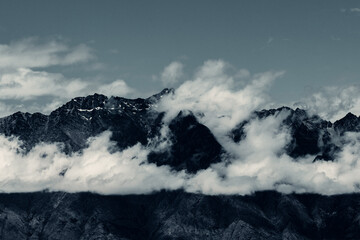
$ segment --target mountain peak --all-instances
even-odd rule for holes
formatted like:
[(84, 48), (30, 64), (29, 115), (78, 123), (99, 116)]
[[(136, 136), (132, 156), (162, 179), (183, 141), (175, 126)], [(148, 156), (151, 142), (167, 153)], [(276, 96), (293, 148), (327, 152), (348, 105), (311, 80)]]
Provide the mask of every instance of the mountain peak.
[(350, 112), (348, 113), (347, 114), (344, 118), (345, 119), (358, 119), (358, 117), (352, 113)]
[(335, 122), (334, 125), (335, 129), (342, 133), (349, 131), (351, 132), (358, 131), (360, 130), (360, 119), (355, 115), (350, 112), (348, 114), (341, 119)]
[(172, 88), (164, 88), (163, 90), (158, 93), (153, 95), (152, 97), (160, 98), (165, 95), (172, 94), (174, 94), (175, 90)]

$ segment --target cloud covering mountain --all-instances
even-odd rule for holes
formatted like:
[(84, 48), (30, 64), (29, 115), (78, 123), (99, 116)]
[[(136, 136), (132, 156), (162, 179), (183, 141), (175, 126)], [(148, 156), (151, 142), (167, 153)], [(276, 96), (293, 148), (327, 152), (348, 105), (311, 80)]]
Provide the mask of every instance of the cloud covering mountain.
[[(0, 171), (4, 173), (0, 178), (1, 190), (5, 192), (23, 192), (44, 190), (81, 191), (91, 191), (106, 194), (139, 194), (162, 190), (183, 189), (188, 192), (208, 194), (247, 194), (264, 190), (275, 190), (286, 193), (295, 192), (300, 193), (309, 192), (329, 195), (359, 191), (360, 176), (358, 167), (360, 146), (359, 141), (360, 135), (355, 128), (360, 125), (355, 115), (335, 124), (321, 119), (312, 113), (288, 108), (259, 111), (263, 107), (275, 105), (269, 102), (267, 91), (272, 81), (282, 76), (284, 72), (269, 72), (252, 75), (242, 75), (241, 84), (234, 80), (240, 75), (228, 73), (229, 64), (221, 60), (212, 60), (204, 63), (192, 78), (173, 91), (169, 90), (144, 100), (127, 100), (123, 98), (109, 98), (99, 95), (74, 99), (49, 115), (27, 115), (17, 114), (2, 119), (1, 130), (5, 135), (1, 136)], [(218, 143), (222, 149), (210, 154), (207, 146), (215, 147)], [(324, 159), (318, 156), (328, 154), (334, 159)], [(30, 131), (25, 138), (21, 131)], [(125, 124), (124, 127), (116, 128), (116, 124)], [(235, 140), (234, 133), (239, 133), (239, 139)], [(115, 119), (107, 123), (105, 119)], [(335, 108), (329, 108), (332, 114)], [(127, 139), (132, 134), (133, 140)]]

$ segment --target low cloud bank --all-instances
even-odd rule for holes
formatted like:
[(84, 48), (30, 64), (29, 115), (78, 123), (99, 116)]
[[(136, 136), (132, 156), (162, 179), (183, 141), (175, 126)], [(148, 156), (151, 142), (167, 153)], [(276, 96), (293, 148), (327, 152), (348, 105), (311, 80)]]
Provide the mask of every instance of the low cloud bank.
[(328, 195), (355, 192), (359, 191), (360, 183), (360, 133), (349, 133), (343, 138), (347, 143), (334, 162), (328, 162), (320, 161), (313, 163), (314, 155), (295, 160), (285, 154), (284, 149), (290, 138), (288, 130), (279, 125), (288, 113), (284, 112), (276, 116), (272, 116), (262, 120), (255, 119), (246, 126), (247, 137), (238, 144), (229, 141), (228, 149), (232, 150), (232, 158), (212, 166), (195, 174), (188, 174), (183, 171), (177, 172), (172, 170), (167, 166), (159, 166), (147, 163), (147, 156), (151, 149), (147, 147), (137, 144), (120, 152), (108, 151), (116, 145), (108, 139), (112, 133), (106, 132), (89, 140), (89, 147), (84, 149), (82, 153), (76, 153), (71, 156), (65, 155), (56, 144), (42, 144), (38, 145), (26, 154), (22, 152), (20, 147), (21, 143), (15, 138), (6, 138), (0, 135), (0, 172), (0, 189), (4, 192), (23, 192), (40, 191), (46, 189), (52, 191), (58, 190), (71, 192), (90, 191), (105, 194), (144, 194), (165, 189), (169, 190), (182, 189), (188, 192), (200, 193), (213, 195), (222, 194), (250, 194), (255, 191), (268, 190), (275, 190), (286, 193), (296, 192), (301, 193), (308, 192)]
[(252, 121), (247, 125), (245, 130), (246, 138), (238, 144), (232, 143), (229, 141), (227, 149), (235, 156), (230, 164), (226, 165), (222, 163), (215, 165), (208, 169), (200, 172), (189, 181), (188, 191), (195, 192), (200, 192), (208, 194), (248, 194), (255, 191), (268, 190), (275, 190), (286, 193), (296, 192), (297, 193), (316, 193), (328, 195), (355, 192), (359, 192), (360, 174), (360, 170), (359, 166), (360, 162), (360, 133), (347, 133), (341, 140), (346, 143), (343, 148), (338, 154), (335, 161), (321, 161), (313, 162), (314, 156), (309, 155), (303, 158), (293, 159), (285, 153), (284, 149), (291, 139), (288, 129), (282, 127), (280, 123), (286, 116), (286, 111), (277, 116), (272, 116), (262, 120), (256, 119)]
[[(290, 114), (285, 110), (276, 115), (261, 119), (253, 119), (244, 127), (246, 138), (236, 144), (229, 136), (229, 131), (242, 121), (248, 118), (252, 112), (265, 106), (270, 102), (266, 92), (272, 81), (281, 76), (283, 72), (270, 72), (252, 75), (248, 72), (239, 75), (242, 70), (233, 75), (227, 73), (229, 65), (221, 60), (205, 62), (192, 79), (185, 82), (172, 94), (165, 97), (155, 106), (157, 110), (166, 112), (163, 129), (160, 137), (153, 139), (151, 144), (144, 146), (137, 144), (120, 152), (113, 151), (115, 144), (109, 140), (111, 133), (107, 132), (89, 140), (89, 146), (80, 153), (75, 153), (70, 156), (63, 153), (57, 144), (39, 144), (26, 154), (20, 148), (21, 142), (15, 138), (0, 137), (0, 190), (4, 192), (21, 192), (38, 191), (46, 189), (53, 191), (59, 190), (72, 192), (83, 191), (91, 191), (103, 194), (144, 194), (164, 189), (168, 190), (183, 189), (188, 192), (211, 194), (250, 194), (255, 191), (268, 190), (275, 190), (286, 193), (296, 192), (300, 193), (309, 192), (329, 195), (345, 193), (358, 192), (360, 185), (360, 133), (347, 133), (343, 136), (338, 136), (337, 141), (343, 144), (341, 151), (337, 153), (335, 161), (331, 162), (319, 161), (313, 163), (314, 156), (293, 159), (287, 155), (284, 149), (291, 140), (290, 131), (280, 123)], [(198, 120), (210, 129), (229, 155), (223, 156), (222, 161), (194, 174), (189, 174), (184, 171), (173, 171), (169, 166), (158, 166), (147, 162), (147, 156), (152, 151), (167, 148), (171, 145), (168, 135), (168, 124), (181, 110), (189, 110), (197, 116)], [(321, 102), (313, 104), (321, 109)], [(357, 103), (350, 104), (354, 109)]]
[(25, 192), (38, 191), (46, 189), (51, 190), (60, 190), (72, 192), (83, 191), (92, 191), (107, 194), (112, 194), (147, 193), (158, 190), (165, 189), (177, 189), (184, 185), (185, 172), (172, 172), (169, 167), (164, 166), (158, 167), (154, 164), (150, 164), (146, 163), (146, 158), (149, 150), (139, 144), (120, 152), (110, 153), (109, 149), (115, 146), (114, 142), (109, 142), (110, 132), (105, 132), (98, 137), (89, 139), (89, 147), (85, 149), (81, 154), (77, 153), (70, 156), (64, 154), (56, 144), (40, 144), (33, 148), (29, 153), (25, 154), (22, 152), (20, 147), (21, 143), (15, 138), (10, 139), (0, 136), (0, 170), (2, 173), (0, 177), (0, 190), (6, 192)]

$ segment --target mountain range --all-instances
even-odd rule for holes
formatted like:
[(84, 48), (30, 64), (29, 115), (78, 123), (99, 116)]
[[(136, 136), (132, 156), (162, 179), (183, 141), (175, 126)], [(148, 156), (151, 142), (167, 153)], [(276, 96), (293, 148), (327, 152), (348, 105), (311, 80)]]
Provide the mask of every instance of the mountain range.
[[(228, 195), (209, 196), (176, 190), (177, 191), (164, 191), (143, 195), (104, 196), (93, 193), (40, 192), (32, 193), (0, 193), (0, 239), (7, 239), (360, 239), (360, 195), (355, 193), (332, 196), (323, 196), (316, 194), (285, 194), (272, 191), (257, 192), (248, 196)], [(128, 99), (120, 97), (108, 97), (98, 94), (73, 99), (49, 114), (17, 112), (9, 116), (0, 119), (0, 134), (19, 137), (25, 153), (41, 142), (59, 144), (62, 151), (69, 155), (80, 152), (88, 146), (88, 139), (106, 131), (112, 131), (111, 140), (116, 143), (116, 151), (120, 151), (139, 143), (145, 146), (151, 146), (161, 135), (165, 114), (157, 109), (158, 102), (165, 96), (174, 93), (174, 89), (166, 89), (148, 98)], [(227, 135), (236, 144), (246, 139), (246, 128), (253, 119), (264, 119), (286, 113), (286, 117), (281, 121), (281, 127), (288, 129), (291, 139), (283, 151), (295, 160), (307, 156), (314, 156), (313, 162), (320, 161), (334, 161), (344, 143), (333, 139), (339, 139), (348, 132), (360, 132), (360, 118), (351, 113), (334, 122), (325, 120), (304, 110), (283, 107), (253, 112), (247, 119), (238, 123)], [(173, 171), (185, 171), (190, 174), (194, 174), (222, 160), (226, 150), (208, 127), (201, 123), (197, 114), (185, 109), (177, 114), (168, 124), (170, 146), (164, 150), (152, 150), (146, 160), (159, 166), (165, 165), (170, 166)]]

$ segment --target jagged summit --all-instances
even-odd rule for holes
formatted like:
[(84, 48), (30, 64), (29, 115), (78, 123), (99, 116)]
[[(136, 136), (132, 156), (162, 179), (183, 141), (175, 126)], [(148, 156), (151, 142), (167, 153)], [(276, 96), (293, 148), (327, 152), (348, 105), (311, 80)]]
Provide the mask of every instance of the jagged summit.
[[(25, 150), (29, 150), (39, 142), (54, 143), (61, 143), (65, 152), (70, 154), (86, 147), (88, 138), (99, 134), (107, 130), (112, 132), (111, 140), (117, 142), (117, 147), (121, 150), (139, 143), (146, 145), (155, 137), (159, 135), (164, 114), (153, 109), (154, 104), (165, 95), (173, 93), (174, 89), (164, 89), (163, 91), (148, 98), (129, 99), (121, 97), (108, 97), (98, 94), (74, 98), (48, 115), (24, 113), (18, 112), (12, 115), (0, 119), (0, 133), (7, 135), (5, 136), (16, 135), (23, 141)], [(199, 123), (193, 115), (184, 116), (180, 113), (170, 125), (171, 136), (175, 143), (170, 147), (171, 154), (154, 153), (151, 161), (160, 165), (167, 164), (179, 170), (185, 169), (191, 172), (195, 172), (208, 166), (212, 163), (219, 161), (221, 152), (221, 147), (207, 127)]]
[(64, 104), (61, 108), (70, 109), (77, 108), (86, 109), (90, 109), (98, 107), (104, 107), (105, 102), (109, 99), (105, 96), (100, 94), (95, 93), (95, 94), (84, 97), (77, 97)]
[(339, 120), (334, 122), (334, 128), (339, 132), (342, 134), (347, 131), (357, 132), (360, 131), (360, 118), (355, 115), (351, 113), (348, 113), (346, 116)]
[(59, 108), (54, 111), (64, 110), (62, 109), (71, 110), (75, 109), (90, 110), (94, 109), (97, 110), (103, 108), (112, 109), (110, 110), (119, 109), (128, 109), (132, 107), (133, 110), (139, 109), (142, 110), (149, 107), (158, 101), (165, 95), (174, 93), (174, 89), (165, 88), (160, 92), (153, 95), (147, 98), (142, 98), (130, 99), (118, 96), (112, 96), (109, 98), (104, 95), (96, 93), (85, 97), (78, 97), (74, 98)]
[(48, 115), (37, 113), (32, 114), (28, 113), (17, 112), (7, 117), (0, 118), (0, 133), (7, 135), (5, 136), (16, 135), (24, 142), (24, 148), (29, 149), (39, 142), (59, 142), (64, 144), (66, 153), (79, 150), (86, 146), (86, 142), (89, 137), (94, 136), (106, 130), (111, 130), (113, 133), (113, 140), (117, 140), (119, 147), (122, 148), (133, 145), (137, 142), (146, 143), (147, 136), (152, 133), (153, 123), (156, 120), (157, 114), (150, 110), (156, 99), (160, 99), (160, 97), (171, 92), (168, 88), (146, 99), (128, 99), (120, 97), (113, 97), (109, 98), (101, 94), (95, 94), (84, 97), (76, 97), (53, 111)]
[(295, 110), (288, 107), (281, 107), (281, 108), (257, 111), (252, 114), (250, 118), (240, 123), (231, 131), (230, 135), (235, 142), (239, 142), (246, 137), (245, 130), (245, 126), (253, 119), (257, 118), (262, 119), (271, 116), (275, 116), (284, 111), (289, 115), (282, 121), (282, 126), (288, 128), (292, 139), (285, 150), (288, 155), (294, 158), (303, 157), (307, 155), (314, 155), (316, 156), (314, 160), (333, 160), (336, 154), (340, 149), (341, 146), (336, 145), (332, 139), (337, 136), (341, 136), (346, 132), (360, 132), (360, 121), (358, 117), (350, 113), (340, 120), (334, 123), (324, 120), (317, 115), (310, 115), (305, 110), (297, 108)]
[[(132, 146), (138, 143), (146, 145), (155, 137), (160, 135), (164, 113), (158, 112), (154, 106), (163, 96), (174, 93), (174, 89), (166, 89), (147, 98), (128, 99), (121, 97), (108, 97), (101, 94), (95, 94), (84, 97), (77, 97), (47, 115), (39, 113), (34, 114), (18, 112), (0, 119), (0, 133), (8, 136), (13, 135), (17, 136), (23, 141), (25, 150), (29, 150), (39, 142), (56, 143), (61, 143), (65, 152), (70, 153), (81, 150), (87, 146), (87, 139), (109, 129), (112, 133), (112, 140), (116, 142), (119, 150)], [(351, 113), (334, 123), (324, 120), (318, 116), (308, 114), (305, 110), (298, 108), (294, 109), (285, 106), (275, 109), (256, 111), (246, 120), (240, 123), (228, 134), (235, 142), (239, 142), (246, 138), (245, 126), (255, 118), (263, 119), (283, 113), (287, 114), (281, 124), (288, 129), (291, 136), (291, 140), (284, 150), (291, 157), (296, 158), (314, 154), (316, 160), (332, 160), (341, 147), (331, 140), (337, 136), (341, 136), (350, 131), (360, 132), (360, 119)], [(185, 169), (193, 173), (206, 168), (212, 163), (218, 162), (223, 151), (223, 147), (217, 141), (210, 130), (198, 121), (191, 111), (184, 115), (181, 111), (169, 124), (171, 145), (171, 149), (161, 152), (151, 153), (148, 160), (159, 165), (168, 164), (178, 170)]]

